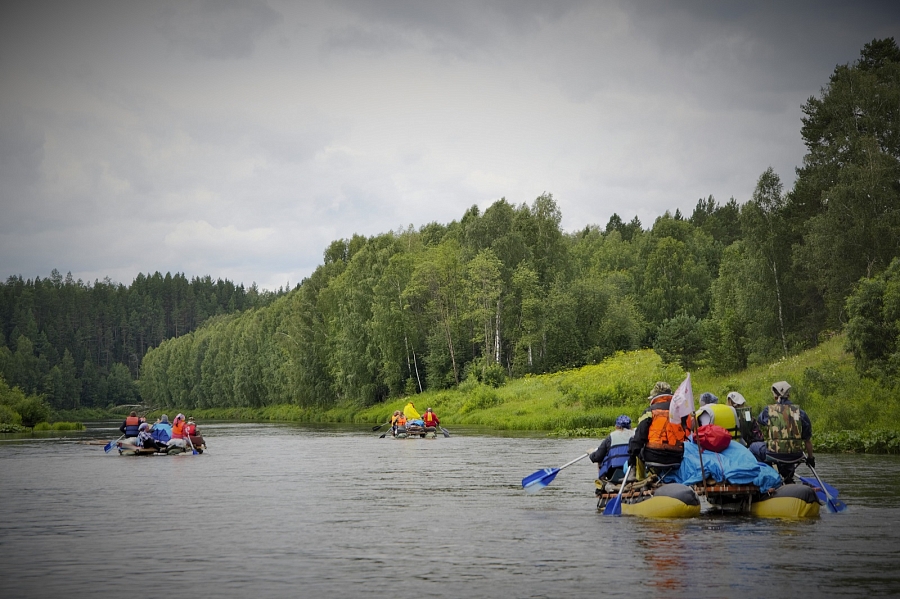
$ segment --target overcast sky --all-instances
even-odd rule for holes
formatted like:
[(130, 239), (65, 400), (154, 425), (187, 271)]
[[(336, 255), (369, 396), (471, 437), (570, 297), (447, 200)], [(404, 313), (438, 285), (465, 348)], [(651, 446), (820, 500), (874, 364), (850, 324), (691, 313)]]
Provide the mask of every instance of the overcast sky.
[(0, 9), (0, 276), (47, 277), (54, 268), (89, 282), (106, 277), (129, 286), (138, 272), (184, 272), (188, 277), (208, 275), (271, 289), (298, 283), (322, 262), (323, 251), (332, 240), (458, 220), (473, 203), (484, 209), (501, 197), (518, 206), (548, 191), (558, 201), (566, 231), (605, 224), (614, 212), (627, 221), (637, 215), (646, 228), (666, 210), (690, 214), (700, 197), (747, 202), (760, 174), (771, 165), (789, 190), (805, 151), (800, 135), (803, 102), (820, 92), (837, 64), (852, 63), (872, 38), (900, 37), (900, 2), (750, 2), (356, 1), (5, 1)]

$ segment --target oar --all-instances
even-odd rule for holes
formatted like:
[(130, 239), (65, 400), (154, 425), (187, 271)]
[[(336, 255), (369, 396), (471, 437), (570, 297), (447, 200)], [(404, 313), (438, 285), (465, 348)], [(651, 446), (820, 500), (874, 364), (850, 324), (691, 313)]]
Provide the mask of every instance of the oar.
[(192, 450), (192, 454), (195, 455), (199, 455), (199, 453), (195, 448), (193, 445), (192, 441), (189, 434), (184, 435), (188, 438), (188, 442)]
[[(823, 481), (821, 482), (817, 481), (817, 479), (809, 477), (804, 477), (800, 476), (799, 478), (801, 482), (815, 489), (820, 500), (826, 501), (825, 489), (833, 498), (837, 498), (839, 491), (831, 485)], [(822, 487), (824, 484), (824, 490)]]
[(813, 467), (807, 462), (807, 467), (811, 470), (826, 498), (826, 505), (831, 513), (837, 513), (846, 509), (846, 504), (832, 495), (829, 491), (828, 488), (818, 475)]
[(440, 427), (440, 429), (442, 432), (445, 438), (451, 437), (450, 436), (450, 434), (448, 430), (442, 427)]
[(378, 430), (387, 424), (388, 424), (391, 422), (389, 421), (382, 424), (376, 426), (372, 428), (373, 433), (374, 432)]
[(392, 429), (389, 429), (379, 436), (380, 440), (382, 438), (385, 438), (388, 434), (392, 432)]
[(557, 468), (547, 468), (537, 471), (530, 475), (522, 479), (522, 487), (528, 493), (535, 493), (550, 484), (561, 470), (589, 456), (591, 453), (586, 453)]
[(116, 444), (116, 443), (125, 437), (124, 433), (123, 435), (118, 438), (117, 440), (113, 441), (111, 441), (104, 446), (104, 450), (107, 454)]
[(612, 515), (617, 516), (621, 515), (621, 499), (631, 468), (630, 463), (627, 468), (623, 479), (622, 480), (619, 491), (616, 497), (607, 503), (604, 509), (603, 515)]

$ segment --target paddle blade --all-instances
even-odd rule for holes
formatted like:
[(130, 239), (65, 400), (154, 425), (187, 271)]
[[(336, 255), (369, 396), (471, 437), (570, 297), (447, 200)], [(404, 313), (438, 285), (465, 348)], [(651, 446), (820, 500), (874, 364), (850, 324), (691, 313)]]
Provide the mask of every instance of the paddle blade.
[(448, 430), (442, 427), (440, 427), (440, 429), (442, 432), (445, 438), (449, 438), (450, 436), (450, 434)]
[(603, 512), (603, 515), (612, 515), (617, 516), (621, 515), (621, 495), (617, 495), (617, 496), (610, 500), (606, 505)]
[(813, 488), (819, 501), (825, 504), (829, 512), (834, 513), (838, 513), (843, 511), (848, 507), (843, 501), (837, 498), (838, 490), (827, 483), (820, 481), (815, 478), (799, 477), (803, 483)]
[(547, 486), (554, 480), (559, 471), (559, 468), (545, 468), (522, 479), (522, 488), (528, 493), (535, 493)]
[[(821, 487), (815, 478), (805, 477), (798, 477), (805, 484), (815, 489), (818, 493), (822, 493), (823, 501), (825, 494), (821, 491), (826, 491), (832, 498), (836, 498), (839, 494), (839, 491), (834, 487), (823, 481)], [(820, 488), (824, 486), (824, 489)]]
[(109, 453), (115, 444), (115, 441), (111, 441), (104, 446), (104, 452)]
[(383, 423), (372, 428), (373, 433), (374, 432), (380, 429), (388, 423)]

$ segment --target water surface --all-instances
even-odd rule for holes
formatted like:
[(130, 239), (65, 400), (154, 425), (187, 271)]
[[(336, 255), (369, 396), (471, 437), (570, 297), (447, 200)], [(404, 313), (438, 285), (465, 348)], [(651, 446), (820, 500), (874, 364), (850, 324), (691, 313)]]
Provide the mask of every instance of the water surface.
[(592, 466), (586, 459), (561, 472), (551, 486), (532, 496), (521, 492), (521, 478), (544, 466), (558, 466), (586, 451), (593, 441), (503, 435), (451, 427), (451, 438), (407, 440), (379, 439), (370, 427), (212, 424), (201, 426), (210, 448), (201, 456), (121, 457), (82, 442), (87, 437), (110, 439), (119, 435), (112, 424), (80, 434), (0, 442), (0, 597), (72, 597), (155, 596), (178, 584), (193, 596), (226, 598), (387, 596), (405, 597), (748, 597), (783, 596), (790, 592), (827, 597), (900, 596), (900, 476), (900, 458), (818, 455), (819, 475), (839, 489), (849, 510), (808, 521), (785, 521), (723, 516), (669, 522), (601, 516), (595, 509)]

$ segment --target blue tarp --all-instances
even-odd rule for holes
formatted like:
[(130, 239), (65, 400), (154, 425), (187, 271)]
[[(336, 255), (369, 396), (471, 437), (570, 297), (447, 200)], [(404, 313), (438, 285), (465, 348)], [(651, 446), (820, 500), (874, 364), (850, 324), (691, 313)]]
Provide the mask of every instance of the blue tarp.
[[(750, 451), (739, 443), (732, 441), (728, 448), (718, 453), (707, 450), (703, 451), (703, 464), (706, 475), (720, 482), (727, 481), (733, 484), (755, 484), (762, 493), (781, 485), (781, 479), (775, 469), (765, 464), (759, 463)], [(684, 445), (684, 457), (680, 467), (663, 477), (663, 482), (675, 482), (687, 485), (702, 483), (699, 452), (699, 446), (687, 440)]]

